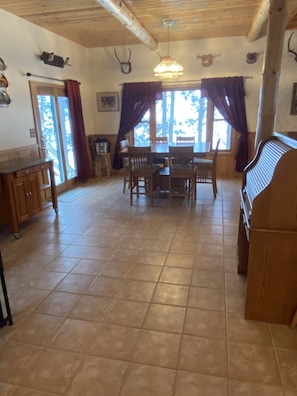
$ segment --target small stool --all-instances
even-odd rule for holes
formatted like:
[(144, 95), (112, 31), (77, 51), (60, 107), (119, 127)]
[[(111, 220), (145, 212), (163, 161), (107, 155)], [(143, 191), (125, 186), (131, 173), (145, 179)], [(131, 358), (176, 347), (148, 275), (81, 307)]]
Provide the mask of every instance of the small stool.
[(95, 159), (95, 171), (96, 177), (98, 176), (102, 176), (103, 169), (109, 178), (111, 174), (111, 168), (110, 153), (97, 153)]

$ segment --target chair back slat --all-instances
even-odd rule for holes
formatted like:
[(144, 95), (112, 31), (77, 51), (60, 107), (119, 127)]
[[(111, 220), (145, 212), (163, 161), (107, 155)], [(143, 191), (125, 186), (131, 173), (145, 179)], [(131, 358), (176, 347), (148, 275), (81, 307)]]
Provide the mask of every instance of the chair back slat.
[(132, 176), (136, 176), (140, 175), (143, 176), (147, 174), (150, 175), (153, 170), (152, 155), (151, 148), (150, 146), (140, 147), (132, 146), (128, 146), (128, 156), (130, 169)]
[(193, 156), (194, 158), (193, 150), (193, 146), (169, 146), (170, 171), (171, 175), (175, 175), (181, 177), (186, 176), (193, 173), (194, 169)]
[(176, 143), (183, 144), (194, 144), (195, 142), (195, 137), (193, 136), (177, 136), (176, 139)]

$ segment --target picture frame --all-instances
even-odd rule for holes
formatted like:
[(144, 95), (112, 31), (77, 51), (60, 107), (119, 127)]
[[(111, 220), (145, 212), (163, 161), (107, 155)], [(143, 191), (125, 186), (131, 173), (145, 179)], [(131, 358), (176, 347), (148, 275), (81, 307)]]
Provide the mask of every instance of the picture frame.
[(119, 97), (118, 92), (99, 92), (95, 95), (97, 95), (97, 104), (98, 112), (119, 111)]
[(292, 94), (291, 103), (290, 115), (297, 115), (297, 83), (294, 83), (293, 86)]

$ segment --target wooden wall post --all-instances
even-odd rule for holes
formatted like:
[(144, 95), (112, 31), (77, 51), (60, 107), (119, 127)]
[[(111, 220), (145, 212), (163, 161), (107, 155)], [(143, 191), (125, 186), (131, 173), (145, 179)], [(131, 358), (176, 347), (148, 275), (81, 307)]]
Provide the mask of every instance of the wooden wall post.
[(260, 141), (272, 135), (274, 131), (276, 109), (276, 105), (280, 72), (284, 37), (287, 20), (288, 11), (287, 8), (287, 0), (271, 0), (268, 21), (268, 25), (266, 47), (262, 72), (262, 80), (260, 89), (258, 113), (257, 125), (255, 143), (255, 148), (257, 147)]

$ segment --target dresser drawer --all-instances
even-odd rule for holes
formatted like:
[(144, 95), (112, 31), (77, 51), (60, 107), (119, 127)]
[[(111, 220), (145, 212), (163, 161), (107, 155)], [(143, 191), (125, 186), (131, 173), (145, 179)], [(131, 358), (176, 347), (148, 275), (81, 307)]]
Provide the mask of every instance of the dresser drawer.
[(20, 170), (15, 173), (16, 175), (16, 177), (20, 177), (28, 175), (34, 172), (34, 167), (31, 167), (27, 168)]

